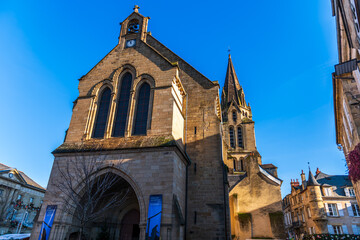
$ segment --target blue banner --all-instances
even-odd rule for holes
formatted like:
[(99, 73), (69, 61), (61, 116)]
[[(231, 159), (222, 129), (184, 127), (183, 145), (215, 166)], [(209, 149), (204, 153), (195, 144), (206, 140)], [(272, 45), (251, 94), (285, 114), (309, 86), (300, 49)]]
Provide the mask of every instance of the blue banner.
[(57, 207), (57, 205), (48, 205), (46, 211), (40, 232), (39, 239), (37, 240), (48, 240), (54, 219)]
[(162, 203), (162, 195), (151, 195), (149, 201), (148, 215), (147, 222), (146, 236), (146, 240), (159, 240), (160, 238), (160, 227), (161, 223)]

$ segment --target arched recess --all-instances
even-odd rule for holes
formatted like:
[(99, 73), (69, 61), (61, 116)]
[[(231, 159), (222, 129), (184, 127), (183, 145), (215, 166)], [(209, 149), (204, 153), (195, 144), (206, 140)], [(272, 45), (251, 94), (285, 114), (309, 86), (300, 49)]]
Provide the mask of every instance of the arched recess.
[(135, 193), (138, 201), (139, 202), (140, 214), (140, 221), (146, 222), (147, 216), (146, 218), (145, 209), (145, 201), (142, 193), (140, 188), (136, 183), (129, 175), (129, 174), (122, 170), (114, 167), (105, 167), (101, 169), (95, 174), (97, 176), (102, 175), (108, 172), (110, 172), (117, 175), (125, 180), (131, 186)]
[[(85, 227), (87, 230), (87, 234), (93, 236), (99, 236), (105, 225), (110, 236), (110, 239), (120, 239), (121, 233), (121, 226), (124, 222), (124, 218), (128, 212), (133, 211), (138, 211), (139, 215), (136, 223), (131, 223), (137, 225), (137, 229), (142, 223), (142, 225), (146, 222), (145, 207), (144, 199), (139, 187), (137, 185), (126, 173), (122, 171), (117, 168), (111, 167), (105, 167), (93, 174), (90, 178), (94, 180), (107, 174), (113, 174), (119, 177), (120, 181), (110, 189), (114, 189), (115, 192), (124, 187), (128, 187), (130, 190), (128, 198), (120, 205), (110, 209), (102, 214), (100, 218), (90, 223)], [(77, 218), (72, 217), (72, 221), (67, 223), (70, 224), (69, 231), (67, 234), (67, 236), (74, 234), (79, 231)], [(76, 188), (76, 192), (82, 194), (84, 187), (84, 183), (80, 183)], [(131, 239), (139, 239), (139, 233), (135, 232)], [(106, 204), (106, 200), (104, 203), (99, 202), (101, 207), (101, 204)], [(70, 212), (70, 216), (74, 216), (76, 211), (72, 215)], [(106, 197), (110, 194), (106, 194), (104, 196)], [(129, 222), (125, 222), (125, 223), (129, 224)], [(133, 218), (129, 220), (134, 220)]]
[(155, 82), (153, 78), (147, 74), (140, 75), (141, 79), (137, 84), (135, 89), (134, 104), (133, 118), (132, 131), (132, 135), (146, 135), (148, 129), (151, 129), (151, 123), (154, 95)]
[(98, 95), (98, 98), (96, 110), (96, 114), (92, 135), (93, 138), (104, 138), (104, 137), (106, 133), (109, 115), (112, 99), (112, 92), (110, 88), (106, 86), (104, 86)]
[(133, 85), (134, 79), (134, 75), (130, 70), (126, 70), (119, 76), (118, 87), (116, 97), (116, 107), (114, 120), (112, 134), (113, 137), (121, 137), (125, 136), (126, 131), (129, 117), (131, 102), (131, 92)]

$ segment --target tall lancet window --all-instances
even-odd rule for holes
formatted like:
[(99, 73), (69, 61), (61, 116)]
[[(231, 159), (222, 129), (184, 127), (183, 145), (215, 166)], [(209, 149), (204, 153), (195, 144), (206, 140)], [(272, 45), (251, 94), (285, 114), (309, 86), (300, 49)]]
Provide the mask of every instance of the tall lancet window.
[(128, 111), (130, 99), (130, 93), (132, 82), (132, 76), (129, 72), (125, 73), (120, 82), (119, 87), (119, 94), (117, 102), (117, 108), (114, 125), (114, 128), (112, 136), (115, 137), (123, 137), (125, 134)]
[(238, 148), (239, 147), (243, 148), (244, 147), (243, 138), (242, 128), (239, 126), (237, 128), (238, 144)]
[(147, 83), (143, 83), (139, 89), (139, 90), (137, 98), (137, 104), (135, 118), (133, 135), (146, 135), (149, 106), (150, 94), (150, 85)]
[(230, 147), (235, 148), (235, 141), (234, 132), (234, 128), (232, 127), (230, 127), (229, 130), (230, 146)]
[(236, 111), (233, 111), (232, 113), (232, 117), (235, 124), (237, 120), (237, 115)]
[(107, 123), (109, 108), (111, 97), (111, 91), (108, 87), (104, 89), (99, 97), (100, 101), (98, 105), (98, 109), (96, 118), (94, 126), (93, 136), (91, 137), (96, 138), (103, 138), (105, 133)]

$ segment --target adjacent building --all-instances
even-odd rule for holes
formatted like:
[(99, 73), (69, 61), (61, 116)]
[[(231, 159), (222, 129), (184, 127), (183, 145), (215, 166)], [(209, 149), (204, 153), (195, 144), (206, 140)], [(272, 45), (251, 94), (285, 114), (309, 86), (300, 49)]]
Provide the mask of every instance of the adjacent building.
[(281, 188), (282, 180), (278, 178), (277, 171), (277, 167), (272, 164), (263, 164), (261, 157), (256, 148), (255, 131), (252, 111), (249, 103), (246, 102), (244, 90), (240, 84), (235, 71), (230, 54), (229, 54), (228, 64), (224, 86), (222, 93), (221, 106), (223, 122), (223, 131), (224, 161), (228, 169), (230, 214), (231, 224), (231, 233), (234, 239), (269, 238), (284, 238), (284, 230), (281, 199)]
[[(332, 4), (332, 13), (335, 18), (337, 32), (338, 54), (339, 64), (335, 65), (335, 71), (332, 75), (333, 81), (333, 91), (336, 137), (336, 142), (343, 151), (345, 156), (348, 160), (348, 164), (351, 164), (348, 158), (348, 154), (359, 144), (360, 124), (360, 74), (359, 70), (360, 50), (360, 27), (359, 23), (360, 11), (360, 0), (331, 0)], [(353, 182), (357, 199), (360, 199), (360, 182)]]
[(339, 234), (360, 234), (360, 210), (356, 198), (353, 186), (347, 175), (329, 175), (324, 173), (317, 169), (315, 177), (310, 170), (307, 178), (304, 172), (300, 173), (301, 181), (295, 180), (291, 180), (291, 193), (285, 196), (283, 200), (283, 206), (285, 226), (288, 237), (299, 237), (304, 234), (318, 234), (322, 233)]
[(0, 163), (0, 234), (20, 232), (31, 232), (35, 218), (39, 212), (45, 192), (45, 189), (34, 181), (23, 172)]

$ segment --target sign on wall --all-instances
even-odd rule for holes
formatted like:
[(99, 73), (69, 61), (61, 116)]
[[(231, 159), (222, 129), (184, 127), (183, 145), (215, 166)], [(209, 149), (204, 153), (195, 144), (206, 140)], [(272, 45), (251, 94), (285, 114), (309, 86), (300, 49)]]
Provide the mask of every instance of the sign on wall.
[(39, 237), (39, 240), (48, 240), (54, 219), (57, 207), (57, 205), (48, 205), (46, 211), (44, 218), (41, 229)]
[(146, 240), (159, 240), (160, 238), (160, 226), (161, 222), (162, 204), (162, 195), (151, 195), (149, 201), (148, 215), (147, 222), (146, 236)]

